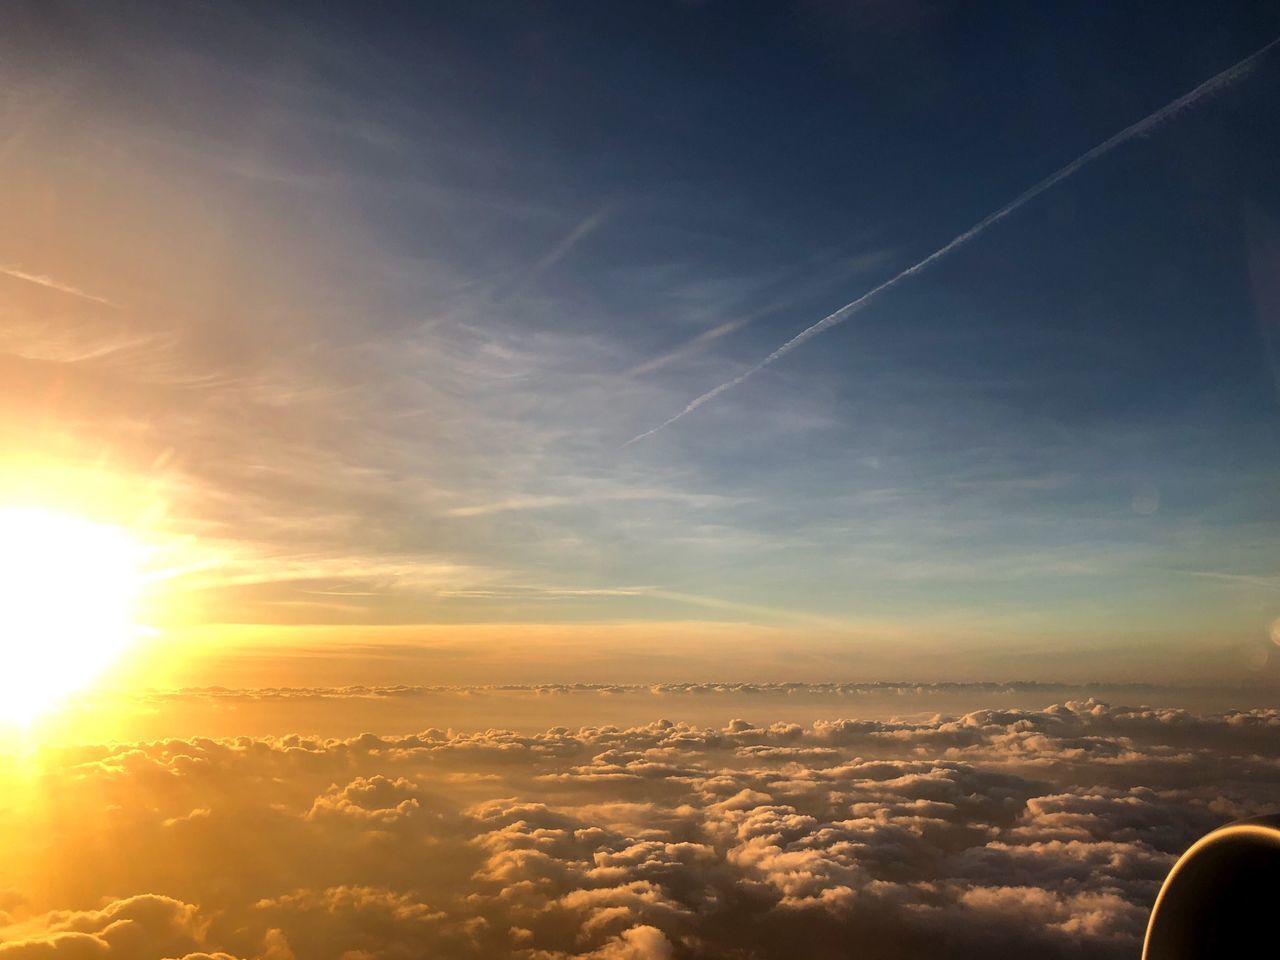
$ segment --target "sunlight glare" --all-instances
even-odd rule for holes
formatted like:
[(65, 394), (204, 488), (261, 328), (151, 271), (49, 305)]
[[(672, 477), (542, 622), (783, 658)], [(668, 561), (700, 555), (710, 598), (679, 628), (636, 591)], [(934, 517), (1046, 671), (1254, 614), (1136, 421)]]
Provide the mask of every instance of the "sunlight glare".
[(122, 529), (42, 508), (0, 508), (0, 718), (24, 726), (94, 680), (140, 633), (134, 618), (142, 583), (142, 548)]

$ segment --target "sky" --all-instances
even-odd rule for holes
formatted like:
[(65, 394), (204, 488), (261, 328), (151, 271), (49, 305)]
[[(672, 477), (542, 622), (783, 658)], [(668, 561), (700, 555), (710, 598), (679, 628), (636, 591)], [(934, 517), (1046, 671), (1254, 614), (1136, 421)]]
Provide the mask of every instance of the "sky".
[(948, 0), (382, 3), (14, 0), (0, 5), (0, 960), (793, 960), (1119, 959), (1138, 956), (1151, 905), (1181, 851), (1222, 823), (1273, 812), (1280, 780), (1280, 185), (1280, 11), (1271, 3), (964, 3)]
[(148, 615), (148, 663), (196, 648), (218, 654), (165, 675), (187, 684), (257, 682), (269, 657), (273, 682), (548, 682), (1000, 679), (1170, 681), (1265, 678), (1276, 661), (1280, 364), (1280, 201), (1275, 182), (1280, 53), (1265, 55), (1245, 77), (1092, 163), (851, 318), (659, 432), (629, 444), (810, 325), (928, 255), (1042, 178), (1280, 36), (1269, 4), (1084, 4), (1066, 8), (928, 3), (390, 5), (375, 18), (353, 4), (55, 3), (7, 4), (0, 37), (0, 435), (0, 492), (138, 531), (161, 574)]

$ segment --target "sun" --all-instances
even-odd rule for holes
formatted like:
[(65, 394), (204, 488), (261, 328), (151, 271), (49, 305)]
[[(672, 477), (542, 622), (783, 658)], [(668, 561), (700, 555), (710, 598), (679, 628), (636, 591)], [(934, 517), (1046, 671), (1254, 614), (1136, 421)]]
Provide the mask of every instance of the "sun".
[(54, 708), (68, 695), (87, 686), (136, 639), (140, 631), (135, 619), (143, 582), (142, 548), (125, 530), (64, 513), (29, 507), (0, 508), (0, 718), (25, 727), (37, 716)]

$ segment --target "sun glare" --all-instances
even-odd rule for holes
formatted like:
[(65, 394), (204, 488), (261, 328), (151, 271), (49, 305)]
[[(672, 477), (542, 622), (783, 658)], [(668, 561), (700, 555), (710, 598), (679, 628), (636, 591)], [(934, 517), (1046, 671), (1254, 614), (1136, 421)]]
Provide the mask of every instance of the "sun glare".
[(142, 582), (142, 548), (124, 530), (66, 514), (31, 508), (0, 508), (0, 715), (9, 722), (24, 725), (54, 707), (68, 695), (89, 685), (140, 633), (135, 618)]

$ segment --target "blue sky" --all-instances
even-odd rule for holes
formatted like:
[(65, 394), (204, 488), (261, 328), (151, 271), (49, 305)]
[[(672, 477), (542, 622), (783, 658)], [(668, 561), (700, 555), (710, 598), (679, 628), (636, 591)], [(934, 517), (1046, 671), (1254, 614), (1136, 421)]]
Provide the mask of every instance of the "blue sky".
[[(1052, 171), (1280, 35), (1280, 17), (1265, 4), (707, 4), (472, 4), (449, 7), (177, 4), (18, 4), (5, 11), (0, 175), (23, 188), (1, 200), (0, 284), (9, 301), (0, 422), (15, 462), (136, 478), (164, 500), (147, 522), (215, 557), (185, 578), (189, 620), (293, 625), (729, 623), (875, 645), (884, 670), (906, 676), (933, 669), (906, 654), (895, 672), (889, 645), (926, 638), (963, 663), (966, 650), (1018, 650), (1018, 675), (1058, 675), (1079, 651), (1125, 657), (1131, 674), (1215, 650), (1226, 673), (1259, 665), (1280, 607), (1276, 349), (1280, 53), (1238, 83), (1089, 166), (931, 269), (681, 421), (637, 444), (623, 446), (826, 314), (919, 260)], [(32, 418), (29, 399), (56, 381), (63, 399)]]

